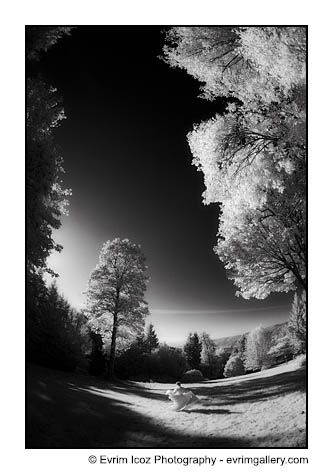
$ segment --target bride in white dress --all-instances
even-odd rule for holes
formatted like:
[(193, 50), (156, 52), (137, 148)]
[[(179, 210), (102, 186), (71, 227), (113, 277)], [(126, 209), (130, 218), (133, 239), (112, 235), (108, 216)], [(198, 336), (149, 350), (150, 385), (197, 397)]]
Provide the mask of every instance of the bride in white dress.
[(182, 387), (180, 382), (177, 382), (175, 390), (168, 390), (166, 393), (171, 401), (173, 402), (175, 411), (179, 411), (182, 410), (190, 405), (199, 401), (199, 398), (195, 396), (193, 392)]

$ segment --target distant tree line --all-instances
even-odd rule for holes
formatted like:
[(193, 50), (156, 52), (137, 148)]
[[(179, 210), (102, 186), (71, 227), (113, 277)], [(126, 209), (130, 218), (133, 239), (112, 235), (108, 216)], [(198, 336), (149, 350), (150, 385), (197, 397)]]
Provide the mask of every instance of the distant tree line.
[[(115, 359), (115, 375), (120, 378), (141, 381), (173, 382), (179, 380), (186, 382), (196, 382), (206, 379), (213, 379), (237, 376), (262, 370), (289, 361), (302, 354), (306, 354), (306, 309), (304, 293), (295, 295), (292, 307), (287, 323), (282, 325), (275, 333), (270, 329), (259, 326), (248, 333), (241, 335), (237, 341), (230, 347), (218, 347), (206, 332), (199, 334), (195, 332), (189, 334), (183, 348), (178, 348), (160, 343), (154, 327), (151, 323), (126, 347), (119, 350)], [(91, 351), (90, 362), (90, 372), (96, 375), (105, 375), (107, 368), (107, 360), (108, 348), (99, 338), (99, 351)]]

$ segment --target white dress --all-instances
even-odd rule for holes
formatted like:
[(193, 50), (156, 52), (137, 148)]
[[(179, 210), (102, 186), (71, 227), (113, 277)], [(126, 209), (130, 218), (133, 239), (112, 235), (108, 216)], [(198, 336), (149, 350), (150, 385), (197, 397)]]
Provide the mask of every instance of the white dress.
[(173, 402), (175, 410), (179, 411), (183, 409), (190, 404), (199, 401), (198, 397), (197, 397), (189, 390), (184, 389), (180, 387), (174, 390), (168, 390), (166, 393), (171, 401)]

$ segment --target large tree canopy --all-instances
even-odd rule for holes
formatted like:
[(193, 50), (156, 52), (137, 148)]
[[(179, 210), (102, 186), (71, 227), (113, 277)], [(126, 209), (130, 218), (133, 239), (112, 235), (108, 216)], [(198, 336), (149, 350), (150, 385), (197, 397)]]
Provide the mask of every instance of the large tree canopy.
[(264, 298), (272, 292), (290, 291), (300, 286), (306, 289), (306, 239), (305, 235), (306, 207), (306, 111), (305, 103), (306, 56), (306, 30), (302, 27), (174, 27), (167, 32), (164, 59), (173, 67), (183, 68), (202, 83), (202, 96), (208, 99), (219, 97), (229, 98), (229, 104), (224, 113), (195, 126), (192, 132), (188, 134), (188, 140), (193, 157), (193, 164), (203, 173), (206, 189), (203, 195), (204, 204), (219, 203), (221, 211), (218, 232), (218, 240), (215, 250), (239, 290), (238, 294), (244, 297)]
[(295, 121), (302, 122), (303, 117), (298, 119), (285, 109), (282, 113), (275, 107), (265, 108), (265, 115), (247, 110), (243, 107), (239, 107), (223, 116), (219, 115), (195, 127), (188, 137), (191, 150), (194, 157), (193, 163), (204, 173), (206, 189), (204, 193), (204, 203), (220, 203), (221, 211), (216, 252), (225, 265), (229, 276), (238, 286), (243, 297), (265, 298), (271, 291), (289, 291), (299, 285), (306, 287), (306, 257), (305, 234), (306, 204), (305, 200), (306, 186), (305, 138), (301, 127), (295, 130)]
[(281, 99), (281, 95), (288, 96), (293, 95), (293, 89), (305, 86), (306, 67), (305, 63), (306, 51), (306, 29), (302, 27), (173, 27), (166, 32), (166, 44), (163, 51), (166, 62), (172, 66), (182, 68), (202, 83), (202, 97), (209, 99), (231, 95), (245, 102), (261, 100), (267, 103)]

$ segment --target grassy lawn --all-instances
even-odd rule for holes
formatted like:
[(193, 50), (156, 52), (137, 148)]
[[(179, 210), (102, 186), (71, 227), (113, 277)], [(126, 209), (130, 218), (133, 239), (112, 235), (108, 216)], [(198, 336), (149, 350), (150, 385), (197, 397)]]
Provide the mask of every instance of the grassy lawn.
[(27, 448), (56, 447), (62, 448), (115, 447), (121, 448), (138, 447), (168, 447), (179, 448), (202, 447), (306, 447), (306, 379), (304, 370), (292, 363), (250, 375), (187, 385), (201, 398), (199, 403), (181, 412), (174, 412), (165, 394), (166, 389), (172, 388), (171, 384), (128, 382), (112, 383), (89, 376), (73, 374), (32, 366), (27, 367), (27, 403), (26, 412)]

